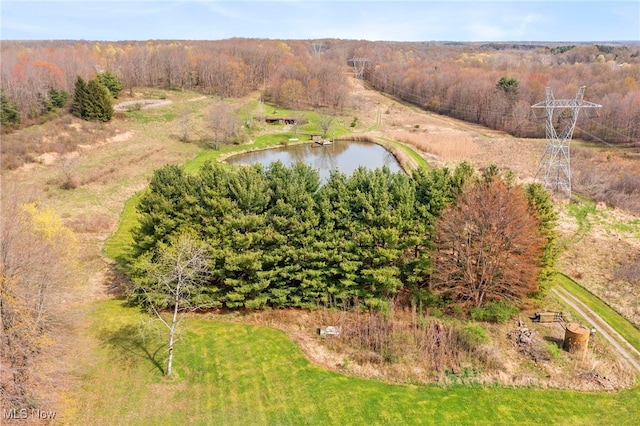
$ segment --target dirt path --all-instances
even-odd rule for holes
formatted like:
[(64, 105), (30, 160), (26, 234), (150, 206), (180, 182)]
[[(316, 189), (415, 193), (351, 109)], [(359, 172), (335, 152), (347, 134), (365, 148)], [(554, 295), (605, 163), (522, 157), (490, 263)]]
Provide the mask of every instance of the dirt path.
[(636, 370), (640, 372), (640, 352), (625, 339), (600, 316), (567, 290), (561, 287), (556, 287), (551, 290), (559, 297), (559, 299), (572, 308), (587, 321), (614, 347), (617, 352), (633, 366)]

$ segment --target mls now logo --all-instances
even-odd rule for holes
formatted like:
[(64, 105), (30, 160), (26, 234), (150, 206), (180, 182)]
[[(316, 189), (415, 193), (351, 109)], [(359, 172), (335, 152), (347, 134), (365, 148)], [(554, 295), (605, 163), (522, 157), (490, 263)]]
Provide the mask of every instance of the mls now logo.
[(25, 420), (29, 418), (42, 419), (53, 419), (57, 416), (55, 411), (45, 411), (38, 409), (33, 409), (29, 410), (25, 408), (19, 409), (14, 408), (12, 409), (5, 409), (3, 415), (4, 413), (4, 419), (19, 420)]

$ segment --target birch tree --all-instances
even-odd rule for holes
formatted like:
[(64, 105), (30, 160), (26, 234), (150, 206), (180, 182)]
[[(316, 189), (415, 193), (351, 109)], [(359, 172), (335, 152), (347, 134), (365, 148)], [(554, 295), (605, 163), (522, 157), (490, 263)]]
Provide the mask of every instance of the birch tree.
[(208, 307), (198, 303), (198, 292), (203, 290), (209, 270), (208, 263), (210, 255), (206, 246), (188, 235), (182, 234), (169, 245), (161, 244), (154, 253), (148, 253), (139, 260), (136, 265), (137, 273), (135, 292), (142, 298), (142, 302), (159, 320), (168, 329), (168, 357), (165, 375), (170, 376), (172, 372), (174, 349), (178, 327), (187, 312), (200, 308)]

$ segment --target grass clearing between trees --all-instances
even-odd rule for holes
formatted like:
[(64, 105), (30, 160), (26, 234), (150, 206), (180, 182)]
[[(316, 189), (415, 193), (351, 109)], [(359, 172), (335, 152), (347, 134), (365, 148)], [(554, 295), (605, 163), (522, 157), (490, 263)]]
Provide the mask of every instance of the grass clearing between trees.
[(166, 352), (165, 341), (148, 326), (150, 317), (135, 308), (126, 307), (121, 299), (95, 302), (91, 320), (91, 333), (99, 339), (99, 348), (80, 363), (84, 384), (82, 395), (64, 412), (71, 416), (63, 421), (75, 424), (223, 424), (228, 425), (243, 424), (363, 424), (562, 424), (581, 425), (604, 424), (633, 425), (640, 414), (640, 390), (629, 391), (602, 393), (499, 387), (452, 387), (396, 385), (344, 376), (311, 364), (292, 340), (278, 330), (222, 320), (212, 314), (186, 318), (175, 354), (175, 376), (168, 380), (162, 374)]

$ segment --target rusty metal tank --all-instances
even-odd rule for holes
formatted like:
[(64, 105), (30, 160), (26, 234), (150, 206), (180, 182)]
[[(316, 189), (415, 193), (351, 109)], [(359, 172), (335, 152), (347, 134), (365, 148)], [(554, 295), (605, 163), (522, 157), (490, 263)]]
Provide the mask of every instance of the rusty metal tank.
[(579, 353), (584, 352), (587, 348), (591, 330), (585, 326), (581, 324), (573, 322), (568, 324), (566, 327), (563, 349), (571, 353)]

